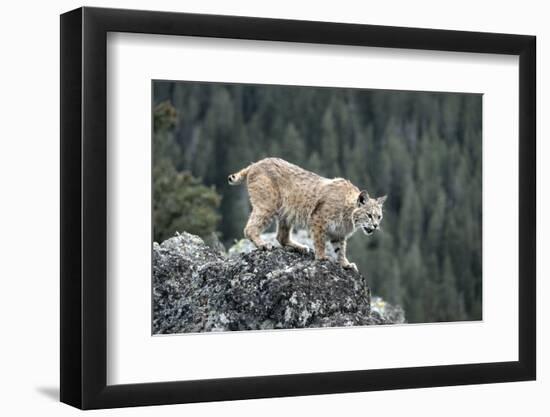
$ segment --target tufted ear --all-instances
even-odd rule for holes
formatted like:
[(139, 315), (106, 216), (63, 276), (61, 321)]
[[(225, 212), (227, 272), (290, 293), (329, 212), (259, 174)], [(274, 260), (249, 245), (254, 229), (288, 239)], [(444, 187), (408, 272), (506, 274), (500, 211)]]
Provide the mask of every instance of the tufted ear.
[(357, 205), (360, 206), (365, 205), (369, 198), (370, 198), (367, 191), (366, 190), (362, 190), (359, 195), (357, 201)]
[(383, 204), (386, 200), (387, 199), (387, 195), (383, 195), (385, 196), (382, 196), (378, 198), (377, 197), (377, 201), (379, 205), (383, 205)]

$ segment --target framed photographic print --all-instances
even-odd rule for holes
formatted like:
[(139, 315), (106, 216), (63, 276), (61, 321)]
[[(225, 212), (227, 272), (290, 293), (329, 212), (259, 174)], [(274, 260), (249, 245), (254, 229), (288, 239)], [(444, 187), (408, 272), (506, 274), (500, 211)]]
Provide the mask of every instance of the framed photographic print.
[(61, 401), (85, 409), (531, 380), (536, 377), (535, 217), (535, 40), (532, 36), (114, 9), (82, 8), (61, 15)]

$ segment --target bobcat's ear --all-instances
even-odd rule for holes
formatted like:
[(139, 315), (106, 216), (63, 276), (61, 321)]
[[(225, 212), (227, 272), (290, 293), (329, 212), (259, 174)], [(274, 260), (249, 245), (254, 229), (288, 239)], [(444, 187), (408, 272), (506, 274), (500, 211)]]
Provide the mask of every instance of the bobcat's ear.
[(383, 204), (386, 200), (387, 199), (387, 195), (383, 195), (385, 196), (382, 196), (378, 198), (377, 197), (377, 201), (379, 205), (383, 205)]
[(357, 201), (357, 205), (360, 206), (365, 205), (369, 198), (370, 198), (367, 191), (366, 190), (362, 190), (359, 195)]

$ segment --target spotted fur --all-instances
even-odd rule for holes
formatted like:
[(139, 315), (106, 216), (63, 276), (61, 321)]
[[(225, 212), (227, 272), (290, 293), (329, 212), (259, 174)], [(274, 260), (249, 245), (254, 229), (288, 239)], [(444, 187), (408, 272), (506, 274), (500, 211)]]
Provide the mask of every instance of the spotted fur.
[(253, 208), (243, 233), (260, 249), (270, 249), (260, 236), (275, 218), (278, 222), (277, 238), (281, 245), (291, 247), (302, 252), (307, 252), (308, 248), (290, 239), (292, 226), (310, 229), (313, 238), (316, 260), (326, 260), (325, 246), (328, 239), (334, 247), (339, 261), (343, 267), (356, 269), (355, 264), (349, 262), (346, 256), (346, 241), (358, 228), (362, 228), (365, 234), (369, 235), (379, 228), (383, 216), (382, 207), (386, 197), (371, 198), (365, 190), (361, 191), (349, 181), (342, 178), (328, 179), (278, 158), (265, 158), (227, 177), (229, 184), (236, 185), (245, 181)]

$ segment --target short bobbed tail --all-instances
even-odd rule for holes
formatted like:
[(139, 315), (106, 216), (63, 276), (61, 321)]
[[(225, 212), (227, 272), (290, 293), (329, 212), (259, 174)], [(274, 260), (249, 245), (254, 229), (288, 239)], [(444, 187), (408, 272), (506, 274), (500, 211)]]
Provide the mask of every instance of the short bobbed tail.
[(247, 167), (235, 173), (228, 176), (228, 181), (229, 185), (238, 185), (242, 183), (246, 178), (248, 174), (249, 167)]

